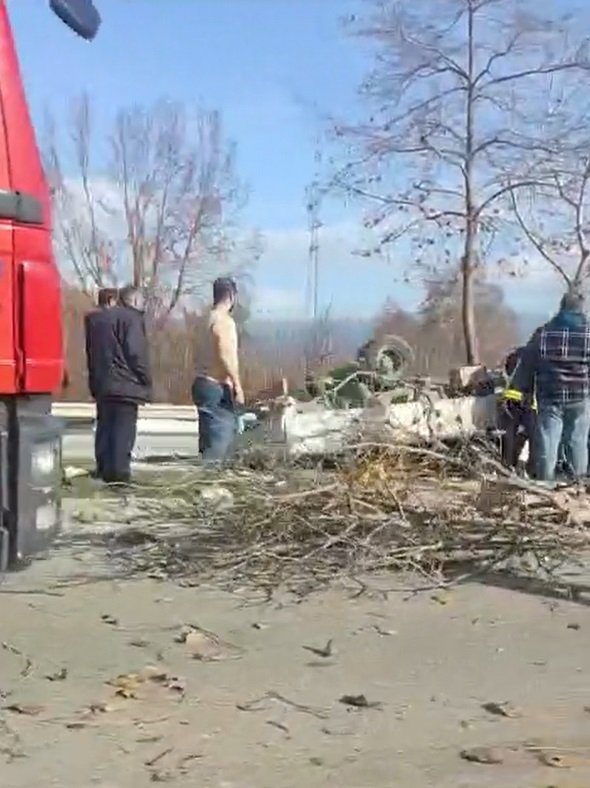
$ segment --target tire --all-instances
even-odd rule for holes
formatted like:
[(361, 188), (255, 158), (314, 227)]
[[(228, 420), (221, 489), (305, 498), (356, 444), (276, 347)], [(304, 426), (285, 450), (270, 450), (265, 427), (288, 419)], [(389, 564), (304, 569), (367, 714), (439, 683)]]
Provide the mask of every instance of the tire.
[(376, 369), (379, 356), (384, 352), (394, 357), (396, 364), (396, 373), (401, 376), (414, 361), (415, 355), (413, 348), (402, 338), (396, 335), (385, 335), (375, 346), (368, 355), (368, 362), (371, 369)]

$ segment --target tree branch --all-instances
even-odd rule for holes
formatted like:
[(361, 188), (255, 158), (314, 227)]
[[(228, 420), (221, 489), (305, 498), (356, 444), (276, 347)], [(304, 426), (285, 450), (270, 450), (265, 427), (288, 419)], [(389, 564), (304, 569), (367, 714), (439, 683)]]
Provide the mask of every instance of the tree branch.
[(533, 76), (546, 76), (565, 71), (574, 70), (580, 70), (586, 72), (590, 71), (590, 64), (585, 64), (584, 63), (570, 63), (556, 64), (540, 67), (528, 69), (494, 78), (485, 83), (482, 87), (482, 90), (520, 80)]
[(536, 250), (563, 279), (569, 287), (572, 283), (567, 273), (563, 268), (547, 251), (543, 243), (531, 232), (520, 211), (514, 190), (509, 192), (514, 215), (517, 220), (518, 224), (526, 237)]

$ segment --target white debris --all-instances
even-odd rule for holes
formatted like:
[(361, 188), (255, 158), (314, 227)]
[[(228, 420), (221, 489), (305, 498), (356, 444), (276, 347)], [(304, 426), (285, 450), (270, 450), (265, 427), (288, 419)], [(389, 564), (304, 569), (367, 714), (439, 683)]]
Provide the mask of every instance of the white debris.
[(85, 477), (89, 475), (89, 471), (83, 468), (75, 466), (68, 466), (63, 467), (63, 477), (65, 481), (71, 481), (77, 478)]
[(203, 489), (200, 494), (200, 501), (208, 507), (220, 510), (231, 509), (234, 504), (234, 496), (232, 492), (225, 487), (218, 485), (213, 485)]

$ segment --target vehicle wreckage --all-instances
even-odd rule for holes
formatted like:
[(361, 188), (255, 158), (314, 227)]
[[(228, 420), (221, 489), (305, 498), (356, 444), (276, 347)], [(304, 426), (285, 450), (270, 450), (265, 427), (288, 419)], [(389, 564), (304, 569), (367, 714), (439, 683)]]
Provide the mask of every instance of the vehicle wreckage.
[(290, 395), (285, 381), (283, 395), (269, 403), (260, 403), (254, 414), (245, 414), (240, 444), (245, 448), (263, 444), (285, 453), (290, 457), (337, 454), (355, 442), (436, 441), (449, 441), (468, 438), (495, 430), (497, 417), (497, 393), (505, 383), (502, 373), (487, 370), (484, 366), (464, 367), (452, 370), (447, 381), (415, 376), (408, 373), (414, 360), (414, 351), (402, 338), (390, 335), (380, 341), (372, 340), (361, 347), (354, 362), (338, 367), (319, 377), (308, 375), (304, 390)]

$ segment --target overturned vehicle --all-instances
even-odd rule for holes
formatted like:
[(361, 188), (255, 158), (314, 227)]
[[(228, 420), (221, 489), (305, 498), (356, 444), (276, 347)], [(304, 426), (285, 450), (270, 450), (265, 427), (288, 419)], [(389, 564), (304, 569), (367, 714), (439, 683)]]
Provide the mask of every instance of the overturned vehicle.
[(242, 439), (245, 444), (254, 445), (263, 442), (293, 457), (336, 454), (355, 442), (444, 441), (463, 439), (495, 430), (497, 421), (497, 394), (505, 382), (502, 373), (492, 372), (481, 366), (453, 369), (446, 381), (407, 374), (415, 358), (412, 348), (398, 336), (386, 336), (379, 342), (372, 340), (361, 347), (354, 362), (339, 367), (320, 377), (307, 376), (305, 391), (289, 393), (285, 383), (283, 395), (270, 404), (262, 404), (258, 411), (255, 429), (245, 431)]

